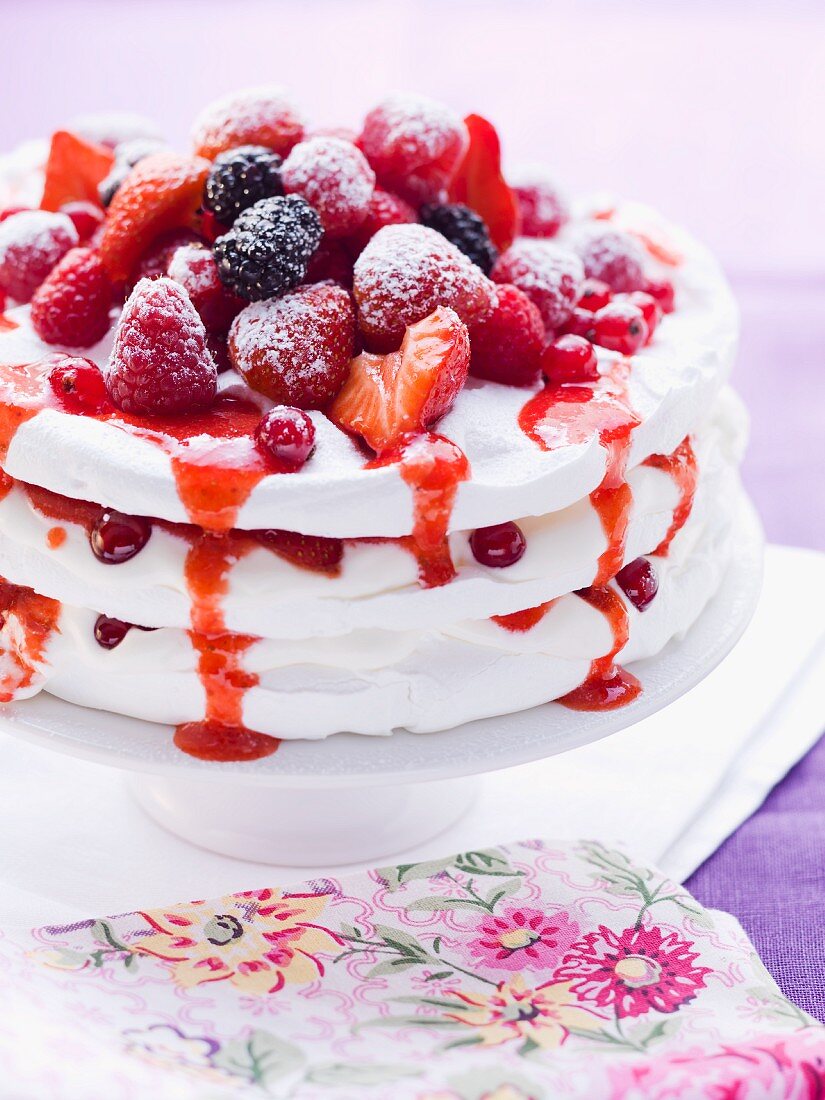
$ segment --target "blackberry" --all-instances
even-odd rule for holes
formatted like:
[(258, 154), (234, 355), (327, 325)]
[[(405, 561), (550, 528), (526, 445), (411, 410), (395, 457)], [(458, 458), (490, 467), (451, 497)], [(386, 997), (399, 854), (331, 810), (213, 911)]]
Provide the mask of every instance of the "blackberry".
[(215, 160), (204, 187), (204, 204), (224, 226), (232, 226), (238, 215), (262, 199), (283, 194), (280, 172), (282, 158), (263, 146), (248, 145), (239, 147), (219, 155)]
[(318, 247), (323, 233), (319, 216), (313, 207), (298, 195), (262, 199), (238, 216), (232, 229), (215, 241), (214, 254), (219, 276), (227, 287), (246, 300), (257, 301), (275, 297), (296, 286), (305, 278), (309, 262)]
[(128, 164), (121, 164), (115, 163), (107, 175), (98, 185), (98, 194), (101, 205), (105, 208), (108, 208), (121, 184), (131, 169)]
[(422, 223), (440, 233), (488, 275), (498, 258), (498, 252), (491, 240), (487, 226), (481, 217), (466, 205), (460, 204), (428, 204), (420, 209), (420, 218)]

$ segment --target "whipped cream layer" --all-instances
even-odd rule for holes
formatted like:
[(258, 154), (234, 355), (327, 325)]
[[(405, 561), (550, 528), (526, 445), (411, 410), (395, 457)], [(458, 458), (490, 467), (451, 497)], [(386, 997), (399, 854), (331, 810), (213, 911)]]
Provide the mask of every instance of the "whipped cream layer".
[[(449, 546), (458, 576), (449, 584), (434, 590), (419, 587), (416, 558), (397, 543), (347, 542), (339, 575), (333, 576), (301, 568), (258, 545), (233, 565), (222, 605), (227, 629), (278, 639), (336, 636), (354, 630), (387, 626), (400, 630), (435, 628), (481, 614), (500, 615), (531, 607), (591, 584), (609, 540), (590, 500), (586, 498), (562, 510), (538, 517), (514, 517), (528, 539), (522, 560), (502, 570), (479, 565), (471, 554), (468, 531), (453, 532)], [(146, 547), (131, 560), (115, 566), (102, 563), (92, 553), (84, 526), (59, 520), (38, 507), (23, 485), (15, 485), (0, 503), (0, 576), (71, 605), (88, 608), (129, 622), (155, 626), (188, 628), (191, 617), (191, 599), (186, 582), (186, 560), (192, 542), (157, 524)], [(725, 499), (726, 482), (740, 458), (746, 429), (743, 408), (733, 392), (726, 388), (692, 440), (698, 473), (694, 511), (702, 513), (715, 501)], [(668, 472), (640, 464), (627, 475), (633, 496), (623, 561), (652, 551), (664, 540), (680, 498), (678, 486)], [(62, 541), (53, 546), (56, 528)]]
[[(683, 257), (678, 267), (661, 268), (676, 286), (677, 310), (664, 317), (650, 346), (632, 357), (626, 394), (641, 423), (633, 432), (628, 461), (631, 470), (651, 454), (668, 454), (701, 423), (731, 369), (738, 317), (727, 283), (710, 253), (685, 233), (641, 207), (626, 203), (616, 209), (612, 221), (662, 236)], [(605, 475), (607, 455), (595, 431), (589, 441), (542, 450), (519, 428), (519, 415), (532, 391), (470, 380), (436, 430), (456, 443), (469, 459), (472, 476), (458, 487), (449, 530), (461, 531), (506, 521), (516, 516), (539, 516), (566, 508), (595, 490)], [(9, 475), (69, 497), (99, 502), (125, 512), (179, 522), (191, 521), (175, 480), (175, 456), (195, 465), (215, 462), (215, 444), (206, 436), (160, 446), (116, 419), (105, 421), (64, 413), (53, 402), (44, 383), (41, 405), (14, 433), (2, 466)], [(297, 474), (267, 474), (253, 487), (234, 520), (242, 530), (274, 526), (307, 534), (340, 537), (399, 537), (412, 532), (413, 494), (396, 464), (367, 469), (363, 452), (321, 412), (312, 412), (318, 440), (314, 456)], [(0, 332), (0, 366), (34, 363), (56, 350), (41, 342), (31, 327), (26, 306), (7, 314), (17, 327)], [(221, 389), (267, 406), (232, 370), (221, 377)], [(243, 439), (221, 447), (220, 465), (242, 464), (252, 441)], [(112, 333), (86, 355), (102, 365), (107, 359)], [(608, 372), (619, 356), (596, 347), (601, 371)]]
[[(572, 690), (586, 678), (591, 662), (612, 650), (613, 635), (606, 617), (573, 593), (557, 600), (532, 630), (512, 632), (491, 619), (472, 618), (433, 630), (357, 630), (342, 639), (261, 639), (244, 653), (244, 669), (258, 675), (258, 684), (245, 692), (243, 719), (249, 728), (281, 738), (321, 738), (342, 730), (380, 736), (402, 727), (419, 733), (449, 728), (472, 719), (526, 709)], [(206, 701), (188, 633), (170, 628), (147, 632), (132, 629), (115, 650), (102, 650), (94, 640), (95, 612), (66, 605), (27, 695), (43, 688), (66, 701), (172, 725), (200, 719)], [(629, 640), (617, 657), (624, 665), (656, 653), (691, 626), (720, 585), (732, 551), (731, 530), (740, 489), (732, 471), (710, 509), (696, 509), (672, 543), (668, 556), (650, 558), (659, 580), (658, 595), (643, 614), (628, 603)], [(9, 645), (17, 628), (13, 614), (0, 634), (0, 644)]]

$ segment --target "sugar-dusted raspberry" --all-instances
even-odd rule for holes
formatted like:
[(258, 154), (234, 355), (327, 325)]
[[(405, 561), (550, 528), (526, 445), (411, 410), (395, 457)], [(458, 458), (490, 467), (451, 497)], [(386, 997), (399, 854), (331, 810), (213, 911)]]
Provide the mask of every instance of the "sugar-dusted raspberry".
[(170, 262), (177, 249), (189, 245), (195, 246), (204, 244), (202, 237), (193, 230), (184, 228), (171, 230), (158, 236), (140, 257), (132, 277), (128, 282), (128, 289), (131, 290), (141, 278), (156, 278), (167, 275)]
[(315, 427), (307, 413), (300, 409), (281, 405), (276, 405), (265, 414), (255, 430), (255, 439), (257, 446), (283, 466), (285, 473), (302, 468), (313, 452), (315, 447)]
[(102, 209), (97, 204), (84, 200), (79, 200), (66, 203), (59, 210), (71, 219), (78, 233), (80, 243), (86, 243), (103, 223), (105, 215)]
[(281, 168), (282, 158), (263, 146), (242, 146), (220, 154), (216, 159), (208, 175), (204, 191), (204, 205), (225, 228), (231, 226), (239, 214), (262, 199), (282, 194)]
[(573, 246), (583, 262), (586, 275), (590, 278), (599, 279), (608, 285), (614, 293), (629, 292), (643, 288), (645, 281), (643, 266), (643, 254), (641, 248), (631, 236), (621, 231), (596, 223), (579, 229), (574, 237)]
[(14, 204), (3, 207), (0, 211), (0, 224), (16, 214), (28, 211), (33, 209), (29, 206), (18, 204)]
[(364, 222), (350, 236), (347, 243), (355, 255), (359, 254), (379, 230), (389, 225), (417, 223), (418, 219), (415, 209), (403, 199), (389, 192), (376, 188), (371, 197)]
[(295, 145), (282, 165), (281, 176), (285, 192), (299, 195), (312, 205), (319, 214), (325, 233), (331, 236), (344, 236), (356, 229), (365, 219), (375, 184), (375, 173), (361, 151), (351, 143), (335, 137), (315, 137)]
[(355, 318), (351, 297), (343, 288), (330, 283), (299, 287), (279, 298), (249, 305), (236, 318), (230, 331), (229, 348), (233, 365), (252, 387), (278, 403), (302, 409), (321, 408), (336, 395), (346, 380), (354, 348)]
[(52, 365), (48, 375), (49, 385), (60, 404), (67, 412), (78, 414), (95, 415), (103, 411), (109, 404), (108, 397), (102, 373), (96, 363), (86, 358), (56, 354), (49, 357)]
[(437, 200), (450, 182), (467, 148), (469, 140), (466, 126), (459, 116), (440, 104), (425, 98), (407, 94), (395, 94), (387, 98), (366, 116), (359, 143), (382, 185), (416, 205)]
[(398, 347), (407, 327), (424, 318), (440, 306), (451, 307), (468, 326), (481, 322), (491, 313), (496, 301), (496, 289), (480, 269), (438, 232), (420, 225), (391, 225), (380, 230), (360, 255), (354, 267), (354, 293), (359, 312), (359, 325), (372, 351), (385, 352)]
[(267, 86), (236, 91), (208, 105), (194, 123), (192, 136), (194, 151), (197, 155), (213, 159), (222, 152), (245, 145), (263, 146), (283, 156), (304, 136), (304, 121), (281, 87)]
[(97, 253), (87, 248), (78, 247), (69, 251), (50, 273), (34, 294), (31, 303), (31, 322), (36, 333), (45, 343), (76, 348), (89, 348), (103, 338), (109, 327), (109, 312), (112, 301), (113, 288)]
[(517, 238), (508, 250), (502, 254), (492, 272), (492, 278), (498, 283), (512, 283), (525, 293), (538, 308), (546, 328), (551, 331), (561, 325), (570, 315), (579, 297), (584, 277), (582, 262), (576, 254), (546, 240), (529, 238)]
[(549, 238), (554, 237), (569, 218), (567, 203), (556, 185), (542, 173), (534, 172), (526, 172), (516, 178), (513, 187), (517, 197), (521, 218), (521, 233), (528, 237)]
[(186, 244), (177, 248), (172, 255), (167, 268), (167, 275), (184, 288), (209, 333), (226, 333), (235, 317), (246, 303), (226, 288), (220, 279), (211, 250), (197, 244)]
[(470, 372), (473, 376), (507, 385), (526, 386), (535, 382), (538, 376), (541, 356), (545, 338), (545, 329), (538, 309), (523, 292), (513, 285), (503, 284), (498, 287), (496, 306), (490, 316), (470, 329), (471, 349)]
[(33, 210), (16, 214), (0, 224), (0, 288), (18, 302), (28, 302), (37, 288), (64, 255), (80, 242), (73, 222), (64, 214)]
[(183, 288), (171, 279), (163, 277), (155, 280), (140, 280), (124, 306), (105, 376), (107, 391), (113, 403), (127, 413), (141, 415), (173, 415), (208, 406), (214, 401), (217, 388), (217, 368), (208, 350), (206, 332), (201, 320)]

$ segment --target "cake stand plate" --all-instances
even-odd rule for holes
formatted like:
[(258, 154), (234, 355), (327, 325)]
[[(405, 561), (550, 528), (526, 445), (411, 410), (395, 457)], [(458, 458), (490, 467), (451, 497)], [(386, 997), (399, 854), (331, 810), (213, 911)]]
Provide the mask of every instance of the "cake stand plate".
[(401, 730), (381, 738), (342, 733), (321, 741), (286, 741), (273, 756), (242, 764), (209, 763), (188, 757), (174, 747), (171, 728), (70, 704), (46, 694), (0, 708), (0, 728), (12, 735), (47, 748), (123, 769), (138, 802), (158, 823), (195, 844), (230, 856), (289, 866), (322, 866), (367, 861), (409, 848), (444, 831), (467, 810), (475, 794), (477, 776), (571, 750), (606, 737), (661, 710), (696, 685), (726, 656), (746, 627), (757, 604), (762, 579), (763, 533), (751, 503), (743, 497), (737, 508), (734, 555), (720, 589), (685, 636), (671, 641), (657, 656), (630, 665), (644, 689), (635, 702), (613, 711), (584, 714), (551, 702), (519, 713), (474, 721), (447, 731), (418, 735)]

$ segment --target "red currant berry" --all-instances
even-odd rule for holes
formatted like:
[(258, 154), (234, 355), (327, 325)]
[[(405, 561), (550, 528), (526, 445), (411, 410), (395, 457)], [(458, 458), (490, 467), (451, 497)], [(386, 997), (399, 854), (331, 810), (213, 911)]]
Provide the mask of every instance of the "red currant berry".
[(149, 520), (143, 517), (130, 516), (111, 510), (105, 510), (93, 526), (90, 535), (90, 544), (93, 552), (100, 561), (109, 564), (118, 564), (128, 561), (139, 553), (147, 543), (151, 535), (152, 528)]
[(625, 566), (615, 577), (616, 582), (633, 605), (642, 613), (647, 608), (656, 596), (658, 589), (658, 578), (650, 562), (644, 557), (639, 557)]
[(104, 211), (97, 205), (88, 201), (79, 200), (66, 203), (60, 207), (60, 212), (68, 216), (75, 225), (81, 244), (86, 243), (103, 223), (105, 219)]
[(275, 406), (262, 418), (255, 432), (255, 440), (258, 447), (293, 471), (303, 466), (313, 452), (315, 445), (315, 429), (311, 418), (302, 410), (286, 406)]
[(626, 355), (631, 355), (638, 351), (646, 342), (648, 337), (648, 329), (641, 311), (638, 307), (627, 302), (619, 302), (613, 301), (593, 315), (594, 329), (594, 342), (605, 348)]
[(48, 378), (51, 389), (65, 410), (76, 414), (95, 415), (101, 413), (109, 403), (102, 374), (98, 366), (91, 360), (78, 356), (68, 356), (56, 355), (48, 357), (54, 364), (49, 372)]
[(673, 285), (668, 279), (664, 278), (659, 279), (654, 278), (647, 279), (642, 288), (644, 292), (656, 299), (665, 314), (673, 312), (675, 304), (675, 291)]
[(511, 566), (520, 560), (526, 550), (527, 542), (522, 530), (514, 522), (507, 522), (477, 529), (470, 535), (470, 544), (474, 559), (486, 567), (499, 568)]
[(571, 334), (561, 336), (545, 348), (541, 362), (541, 369), (550, 382), (557, 385), (575, 383), (597, 381), (599, 377), (597, 356), (591, 343), (582, 337)]
[(641, 310), (648, 329), (648, 341), (649, 343), (663, 316), (663, 311), (656, 299), (646, 292), (637, 291), (627, 295), (626, 300)]
[(568, 318), (557, 330), (559, 335), (573, 334), (592, 342), (594, 335), (594, 314), (587, 309), (577, 306)]
[(95, 622), (94, 631), (95, 640), (103, 649), (113, 649), (121, 643), (131, 628), (131, 624), (118, 619), (101, 614)]
[(577, 308), (593, 313), (609, 303), (612, 298), (612, 291), (606, 282), (593, 278), (586, 278), (583, 284), (582, 290), (577, 303)]

